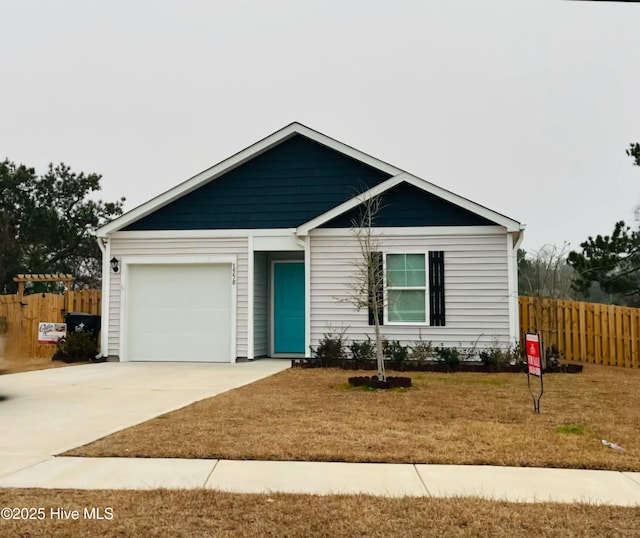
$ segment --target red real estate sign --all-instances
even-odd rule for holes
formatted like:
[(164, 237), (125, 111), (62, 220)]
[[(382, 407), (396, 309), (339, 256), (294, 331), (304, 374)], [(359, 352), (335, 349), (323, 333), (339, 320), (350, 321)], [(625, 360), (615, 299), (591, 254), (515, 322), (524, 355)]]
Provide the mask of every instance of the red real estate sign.
[(528, 367), (529, 374), (541, 377), (540, 343), (538, 334), (525, 334), (525, 343)]

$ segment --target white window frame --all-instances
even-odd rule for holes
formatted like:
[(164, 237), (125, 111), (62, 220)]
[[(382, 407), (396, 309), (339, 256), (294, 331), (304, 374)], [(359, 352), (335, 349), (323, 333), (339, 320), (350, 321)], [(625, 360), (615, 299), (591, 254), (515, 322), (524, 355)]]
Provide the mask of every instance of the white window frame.
[[(429, 262), (428, 251), (395, 250), (383, 251), (384, 299), (384, 325), (395, 326), (430, 326), (429, 297)], [(387, 255), (423, 255), (425, 263), (425, 286), (396, 287), (389, 287), (387, 280)], [(425, 308), (425, 320), (417, 322), (401, 321), (389, 321), (389, 315), (388, 310), (389, 302), (388, 289), (395, 290), (405, 290), (409, 291), (414, 290), (424, 290)]]

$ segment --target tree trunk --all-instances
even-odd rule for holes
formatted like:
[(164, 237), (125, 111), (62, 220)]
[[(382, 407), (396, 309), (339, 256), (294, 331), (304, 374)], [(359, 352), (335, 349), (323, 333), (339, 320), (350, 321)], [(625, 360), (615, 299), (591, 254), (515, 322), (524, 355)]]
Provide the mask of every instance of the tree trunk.
[(379, 381), (386, 381), (386, 375), (384, 362), (383, 345), (383, 340), (382, 335), (380, 330), (380, 326), (378, 317), (378, 313), (376, 312), (373, 317), (374, 317), (375, 334), (376, 342), (376, 357), (377, 367), (378, 373), (377, 373)]

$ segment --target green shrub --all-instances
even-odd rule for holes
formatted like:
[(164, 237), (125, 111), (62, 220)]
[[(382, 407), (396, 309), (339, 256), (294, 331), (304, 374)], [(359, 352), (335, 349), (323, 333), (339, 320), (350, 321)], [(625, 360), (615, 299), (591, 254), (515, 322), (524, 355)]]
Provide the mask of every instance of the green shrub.
[(51, 360), (60, 360), (67, 363), (76, 362), (82, 362), (94, 359), (97, 353), (97, 346), (91, 333), (83, 331), (77, 332), (69, 332), (66, 338), (61, 339), (56, 345), (57, 349)]
[(422, 363), (432, 359), (435, 357), (435, 351), (431, 341), (426, 342), (421, 340), (416, 342), (410, 347), (411, 351), (411, 359)]
[(520, 343), (516, 341), (510, 347), (501, 347), (497, 341), (494, 341), (491, 346), (480, 351), (478, 355), (484, 365), (490, 368), (501, 365), (515, 365), (522, 362), (526, 362), (526, 356), (524, 348)]
[(518, 356), (520, 352), (519, 345), (517, 342), (509, 347), (502, 346), (499, 339), (496, 335), (492, 340), (490, 345), (479, 352), (478, 356), (484, 365), (489, 369), (494, 369), (500, 366), (511, 364), (515, 364), (519, 361)]
[(337, 360), (342, 360), (345, 358), (344, 345), (344, 333), (334, 333), (330, 332), (324, 334), (317, 347), (313, 352), (314, 354), (314, 358), (320, 360), (323, 367), (328, 366), (329, 362)]
[(459, 367), (460, 363), (460, 351), (456, 348), (451, 348), (442, 346), (435, 348), (436, 358), (439, 362), (443, 362), (447, 367), (449, 369), (455, 369)]
[(463, 346), (462, 342), (460, 342), (457, 348), (459, 361), (462, 362), (469, 361), (473, 361), (477, 360), (478, 356), (477, 346), (479, 341), (483, 334), (480, 334), (471, 344), (470, 346)]
[(560, 367), (560, 352), (555, 344), (545, 349), (546, 367)]
[(398, 340), (392, 341), (383, 340), (383, 352), (385, 357), (392, 361), (400, 363), (404, 361), (408, 358), (408, 347), (401, 345)]
[(351, 353), (352, 359), (358, 362), (364, 362), (375, 359), (375, 344), (371, 340), (369, 336), (367, 336), (367, 340), (362, 342), (354, 341), (350, 344), (349, 348)]
[(515, 364), (521, 362), (526, 362), (526, 351), (524, 341), (516, 340), (510, 347), (507, 351), (508, 359), (510, 363)]
[(479, 356), (482, 362), (485, 366), (490, 368), (495, 367), (505, 362), (505, 354), (498, 348), (490, 348), (484, 349), (479, 352)]

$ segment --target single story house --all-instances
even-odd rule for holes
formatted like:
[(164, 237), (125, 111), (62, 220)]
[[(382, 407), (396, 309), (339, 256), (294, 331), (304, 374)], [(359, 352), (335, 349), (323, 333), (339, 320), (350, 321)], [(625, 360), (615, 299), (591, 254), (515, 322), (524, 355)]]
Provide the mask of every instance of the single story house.
[(361, 340), (373, 334), (372, 314), (350, 302), (358, 260), (362, 260), (354, 225), (366, 201), (379, 196), (382, 202), (371, 231), (378, 243), (375, 257), (385, 273), (383, 332), (386, 338), (410, 344), (420, 339), (449, 346), (488, 345), (496, 340), (506, 347), (518, 337), (517, 249), (525, 228), (518, 222), (384, 162), (300, 124), (293, 123), (101, 227), (96, 234), (103, 253), (102, 354), (121, 361), (195, 361), (234, 362), (241, 358), (309, 356), (326, 332), (344, 331), (347, 340)]

